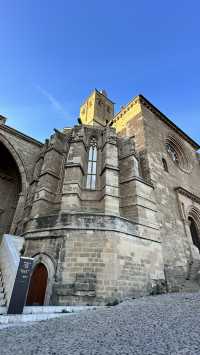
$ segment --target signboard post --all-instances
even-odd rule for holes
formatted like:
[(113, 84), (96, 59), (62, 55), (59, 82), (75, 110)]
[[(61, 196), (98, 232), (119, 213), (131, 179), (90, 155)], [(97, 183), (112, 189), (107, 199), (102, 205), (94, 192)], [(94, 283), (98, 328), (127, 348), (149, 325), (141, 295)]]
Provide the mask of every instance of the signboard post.
[(33, 258), (25, 257), (20, 257), (20, 260), (17, 272), (11, 297), (7, 313), (10, 314), (19, 314), (23, 313), (23, 309), (26, 301), (27, 292), (28, 290), (31, 273), (33, 264)]

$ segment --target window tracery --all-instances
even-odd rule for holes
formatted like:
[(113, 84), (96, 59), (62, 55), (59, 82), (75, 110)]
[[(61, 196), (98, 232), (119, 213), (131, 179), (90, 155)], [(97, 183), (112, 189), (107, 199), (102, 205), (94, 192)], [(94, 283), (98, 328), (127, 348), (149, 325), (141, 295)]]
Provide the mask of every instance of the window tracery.
[(185, 148), (184, 142), (178, 137), (173, 136), (175, 135), (169, 134), (167, 138), (166, 137), (165, 146), (166, 150), (171, 159), (177, 167), (178, 167), (183, 171), (187, 173), (189, 173), (190, 172), (192, 168), (191, 159), (190, 159), (187, 151)]
[(168, 143), (167, 142), (166, 147), (167, 151), (173, 161), (178, 165), (179, 163), (178, 155), (176, 151), (172, 145)]

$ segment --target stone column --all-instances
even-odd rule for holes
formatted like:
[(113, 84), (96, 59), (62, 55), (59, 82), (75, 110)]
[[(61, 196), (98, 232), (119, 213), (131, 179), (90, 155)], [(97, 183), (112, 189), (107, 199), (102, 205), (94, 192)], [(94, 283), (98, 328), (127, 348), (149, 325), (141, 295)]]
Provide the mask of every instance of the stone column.
[(66, 153), (67, 143), (66, 136), (60, 132), (56, 131), (54, 135), (52, 135), (49, 141), (46, 146), (46, 150), (44, 153), (44, 158), (42, 168), (38, 178), (37, 187), (34, 194), (33, 207), (32, 206), (31, 216), (33, 217), (38, 214), (40, 215), (44, 215), (48, 212), (49, 214), (58, 209), (59, 205), (59, 196), (58, 189), (61, 177), (62, 164), (64, 164), (64, 158)]
[(138, 224), (138, 230), (141, 235), (151, 239), (153, 233), (154, 233), (154, 237), (160, 240), (160, 236), (158, 220), (157, 215), (157, 208), (154, 193), (154, 189), (153, 185), (145, 181), (139, 174), (139, 164), (137, 155), (135, 151), (134, 137), (119, 138), (119, 149), (120, 183), (120, 212), (122, 216), (132, 220)]
[(118, 159), (117, 138), (116, 134), (115, 129), (111, 128), (106, 128), (104, 131), (103, 141), (102, 156), (102, 166), (101, 177), (102, 189), (104, 205), (104, 210), (105, 214), (119, 215), (119, 174)]
[(61, 210), (70, 212), (74, 211), (81, 211), (81, 190), (83, 181), (84, 171), (84, 163), (86, 160), (86, 154), (87, 154), (84, 141), (84, 126), (77, 126), (73, 129), (72, 136), (70, 142), (69, 152), (64, 166), (64, 179), (63, 184), (62, 195)]

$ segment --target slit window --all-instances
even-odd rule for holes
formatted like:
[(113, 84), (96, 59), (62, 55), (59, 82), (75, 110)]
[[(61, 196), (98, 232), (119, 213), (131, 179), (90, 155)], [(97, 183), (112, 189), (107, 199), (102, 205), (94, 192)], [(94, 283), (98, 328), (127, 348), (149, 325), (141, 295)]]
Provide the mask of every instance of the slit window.
[(166, 172), (169, 172), (167, 163), (165, 159), (163, 157), (162, 159), (163, 167)]

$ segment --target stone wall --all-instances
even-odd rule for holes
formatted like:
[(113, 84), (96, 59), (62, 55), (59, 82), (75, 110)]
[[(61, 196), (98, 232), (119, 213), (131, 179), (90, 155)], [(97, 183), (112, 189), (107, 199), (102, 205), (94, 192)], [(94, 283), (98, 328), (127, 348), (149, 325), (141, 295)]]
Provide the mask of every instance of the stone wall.
[(56, 216), (42, 217), (35, 219), (33, 229), (26, 233), (26, 248), (25, 255), (30, 257), (41, 256), (41, 262), (43, 254), (47, 255), (55, 264), (55, 270), (53, 290), (51, 300), (52, 303), (65, 304), (98, 304), (124, 299), (126, 297), (135, 297), (142, 294), (149, 294), (151, 291), (151, 286), (155, 281), (164, 280), (162, 255), (160, 241), (156, 239), (156, 235), (152, 235), (152, 239), (139, 236), (141, 235), (136, 224), (125, 219), (113, 216), (76, 214), (71, 215), (67, 213)]
[[(185, 212), (185, 222), (180, 213), (180, 206), (176, 190), (177, 187), (181, 187), (197, 196), (200, 196), (200, 186), (199, 184), (200, 170), (199, 164), (194, 146), (171, 127), (164, 122), (146, 107), (143, 105), (143, 111), (145, 126), (146, 145), (148, 153), (148, 160), (150, 168), (151, 179), (155, 187), (155, 194), (157, 203), (160, 213), (160, 220), (162, 241), (164, 261), (168, 268), (174, 269), (174, 273), (176, 276), (176, 270), (182, 267), (183, 271), (187, 270), (188, 264), (194, 257), (194, 252), (192, 256), (193, 245), (192, 245), (190, 232), (187, 225), (187, 219), (190, 205), (195, 205), (191, 197), (188, 202), (182, 201), (182, 207)], [(188, 171), (184, 171), (172, 161), (166, 149), (165, 141), (170, 134), (182, 141), (184, 151), (190, 162), (191, 167)], [(168, 172), (163, 169), (162, 158), (166, 160), (168, 168)], [(199, 258), (199, 254), (195, 253), (195, 257)], [(200, 211), (200, 204), (197, 203), (199, 211)], [(154, 133), (156, 131), (156, 140)]]
[[(121, 137), (125, 134), (130, 137), (134, 136), (136, 152), (139, 158), (139, 170), (141, 175), (147, 182), (153, 186), (152, 195), (156, 205), (152, 210), (157, 210), (156, 216), (156, 220), (160, 228), (162, 246), (166, 275), (169, 279), (169, 289), (173, 281), (177, 285), (182, 282), (176, 281), (187, 277), (190, 264), (200, 260), (199, 256), (199, 252), (192, 242), (188, 219), (189, 214), (195, 209), (194, 215), (196, 219), (197, 225), (199, 225), (200, 207), (200, 188), (199, 181), (200, 173), (199, 156), (196, 150), (198, 146), (184, 133), (179, 129), (143, 97), (139, 96), (132, 101), (115, 116), (114, 120), (114, 124)], [(166, 144), (171, 142), (176, 147), (179, 158), (179, 164), (175, 163), (171, 158), (166, 148)], [(122, 195), (127, 204), (129, 188), (123, 186)], [(138, 213), (139, 218), (144, 218), (144, 212), (139, 208)], [(152, 220), (149, 204), (149, 210), (146, 210), (149, 220)], [(136, 209), (132, 205), (132, 215), (137, 215)], [(180, 186), (186, 193), (178, 193)], [(147, 201), (148, 193), (144, 193)], [(129, 207), (128, 212), (129, 214), (131, 210)], [(130, 218), (130, 214), (126, 215)]]
[[(136, 97), (117, 114), (111, 123), (113, 104), (103, 93), (94, 92), (87, 102), (93, 101), (90, 113), (92, 120), (88, 125), (79, 125), (61, 132), (57, 131), (42, 145), (38, 142), (6, 126), (3, 119), (0, 125), (0, 141), (10, 152), (17, 165), (22, 183), (22, 187), (11, 229), (25, 236), (25, 255), (35, 258), (35, 263), (43, 262), (48, 272), (48, 283), (44, 304), (81, 304), (110, 303), (128, 297), (152, 293), (159, 287), (165, 287), (166, 277), (168, 290), (177, 290), (181, 282), (195, 273), (200, 263), (200, 255), (198, 249), (192, 242), (188, 217), (195, 217), (200, 232), (200, 194), (199, 175), (200, 171), (199, 156), (196, 152), (195, 143), (141, 96)], [(97, 153), (96, 183), (93, 189), (87, 189), (88, 159), (91, 141), (95, 142)], [(102, 94), (109, 114), (98, 107)], [(178, 163), (176, 155), (166, 148), (170, 143), (177, 149)], [(96, 118), (104, 120), (96, 122)], [(95, 116), (96, 109), (99, 115)]]

